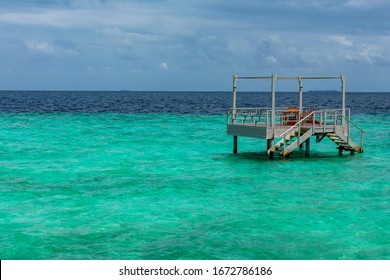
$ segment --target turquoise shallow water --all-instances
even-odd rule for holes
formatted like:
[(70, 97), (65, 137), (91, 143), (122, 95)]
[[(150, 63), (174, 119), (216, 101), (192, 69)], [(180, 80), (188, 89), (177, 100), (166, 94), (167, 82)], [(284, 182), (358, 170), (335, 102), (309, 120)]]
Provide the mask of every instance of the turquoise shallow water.
[(232, 140), (226, 133), (225, 116), (154, 114), (118, 114), (25, 113), (21, 114), (2, 114), (0, 126), (0, 259), (390, 259), (390, 151), (390, 114), (357, 115), (354, 119), (366, 132), (364, 154), (338, 156), (336, 146), (327, 139), (318, 144), (312, 143), (312, 156), (308, 158), (298, 151), (290, 160), (269, 160), (265, 154), (265, 140), (239, 138), (239, 155), (232, 155)]

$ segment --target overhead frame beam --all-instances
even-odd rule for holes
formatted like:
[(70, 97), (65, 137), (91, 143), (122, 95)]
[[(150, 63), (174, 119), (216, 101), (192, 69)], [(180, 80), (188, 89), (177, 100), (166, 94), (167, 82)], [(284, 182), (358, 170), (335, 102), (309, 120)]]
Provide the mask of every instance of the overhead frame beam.
[(300, 79), (298, 78), (305, 79), (340, 79), (340, 76), (278, 76), (273, 75), (271, 76), (244, 76), (240, 77), (238, 76), (234, 76), (238, 79), (272, 79), (273, 77), (274, 76), (279, 80), (286, 79)]

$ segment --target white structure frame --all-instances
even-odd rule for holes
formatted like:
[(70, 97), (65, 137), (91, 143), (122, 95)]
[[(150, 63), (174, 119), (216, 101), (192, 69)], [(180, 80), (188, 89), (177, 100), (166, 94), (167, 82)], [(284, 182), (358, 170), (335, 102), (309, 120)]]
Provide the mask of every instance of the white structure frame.
[[(233, 75), (233, 106), (228, 112), (227, 133), (234, 136), (234, 145), (233, 152), (237, 154), (238, 136), (243, 136), (267, 139), (267, 151), (271, 158), (275, 152), (279, 152), (283, 156), (287, 156), (298, 146), (302, 147), (304, 141), (306, 144), (306, 154), (309, 155), (310, 151), (310, 136), (316, 136), (319, 143), (326, 135), (338, 145), (340, 155), (345, 149), (353, 154), (356, 151), (360, 153), (363, 152), (363, 139), (364, 131), (350, 121), (350, 110), (345, 108), (345, 76), (278, 76), (274, 75), (268, 76), (240, 77)], [(323, 80), (325, 79), (340, 79), (341, 83), (341, 108), (337, 109), (327, 109), (313, 110), (309, 112), (305, 111), (303, 107), (303, 80)], [(238, 80), (271, 80), (271, 108), (237, 108), (237, 84)], [(292, 112), (287, 109), (281, 109), (276, 107), (276, 80), (297, 80), (299, 89), (299, 106), (296, 111)], [(350, 138), (351, 126), (360, 131), (360, 145), (355, 144)], [(276, 144), (274, 142), (275, 138), (284, 138)], [(290, 112), (295, 118), (289, 119)]]

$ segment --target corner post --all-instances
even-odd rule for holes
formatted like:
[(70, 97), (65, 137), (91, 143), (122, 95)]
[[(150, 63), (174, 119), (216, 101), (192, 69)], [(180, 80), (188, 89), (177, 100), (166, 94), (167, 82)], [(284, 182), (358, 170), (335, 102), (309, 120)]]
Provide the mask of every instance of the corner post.
[(232, 123), (235, 124), (236, 120), (236, 111), (237, 95), (237, 79), (238, 79), (237, 75), (233, 75), (233, 109), (233, 114)]
[(272, 132), (274, 135), (275, 121), (275, 105), (276, 99), (275, 88), (275, 84), (277, 77), (277, 76), (273, 74), (271, 78), (272, 78), (271, 88), (272, 94), (272, 99), (271, 104), (272, 102), (271, 124)]
[(300, 123), (302, 115), (302, 106), (303, 102), (302, 100), (303, 96), (302, 88), (303, 90), (302, 81), (302, 77), (300, 76), (298, 77), (299, 85), (299, 110), (298, 115), (299, 113), (298, 120), (298, 142), (301, 134), (301, 123)]
[(298, 78), (299, 84), (299, 122), (301, 119), (303, 107), (303, 92), (302, 77), (299, 76)]
[(345, 116), (346, 118), (345, 113), (345, 76), (343, 75), (340, 76), (342, 84), (341, 90), (342, 88), (342, 121), (341, 119), (342, 123), (343, 128), (345, 124)]
[[(238, 79), (237, 75), (233, 75), (233, 101), (232, 124), (235, 124), (236, 122), (236, 118), (237, 110), (236, 112), (237, 94), (237, 79)], [(233, 137), (233, 153), (236, 154), (237, 154), (238, 148), (238, 137), (239, 136), (235, 135)]]

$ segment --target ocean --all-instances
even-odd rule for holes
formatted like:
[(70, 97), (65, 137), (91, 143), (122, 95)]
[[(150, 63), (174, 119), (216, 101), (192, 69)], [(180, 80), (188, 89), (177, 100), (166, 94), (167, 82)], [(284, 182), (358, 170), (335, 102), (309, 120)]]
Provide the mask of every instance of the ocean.
[[(353, 260), (390, 259), (390, 93), (347, 93), (346, 106), (351, 109), (351, 120), (365, 130), (364, 153), (339, 156), (335, 144), (327, 139), (311, 145), (311, 155), (308, 159), (303, 152), (296, 151), (291, 158), (270, 160), (266, 153), (266, 140), (239, 137), (239, 153), (233, 154), (232, 137), (226, 134), (226, 113), (232, 102), (230, 92), (128, 92), (0, 91), (0, 259), (19, 260), (83, 259), (106, 260), (110, 259), (143, 260), (209, 259), (222, 260), (272, 259), (303, 260), (320, 259)], [(336, 92), (305, 92), (305, 107), (340, 108), (340, 94)], [(238, 107), (269, 107), (269, 94), (246, 92), (239, 93)], [(295, 93), (283, 92), (278, 95), (277, 105), (282, 108), (298, 101)]]

